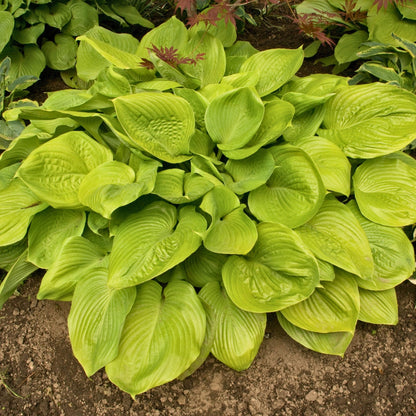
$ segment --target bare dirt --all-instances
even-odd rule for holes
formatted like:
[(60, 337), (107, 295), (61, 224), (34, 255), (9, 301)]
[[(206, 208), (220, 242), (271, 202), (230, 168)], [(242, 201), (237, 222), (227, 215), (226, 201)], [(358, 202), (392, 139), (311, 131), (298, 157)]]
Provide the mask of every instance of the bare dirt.
[[(211, 356), (198, 371), (183, 381), (175, 381), (138, 396), (136, 401), (113, 385), (102, 370), (88, 379), (71, 352), (66, 322), (70, 303), (35, 300), (41, 276), (37, 275), (28, 279), (17, 295), (11, 298), (0, 311), (0, 416), (92, 416), (123, 415), (134, 416), (246, 416), (314, 416), (412, 416), (416, 414), (416, 287), (407, 281), (397, 288), (400, 320), (398, 326), (378, 326), (359, 323), (355, 336), (344, 358), (323, 355), (307, 350), (289, 338), (280, 327), (274, 315), (270, 314), (265, 338), (258, 355), (250, 369), (240, 373), (233, 371)], [(274, 18), (261, 28), (248, 28), (243, 35), (260, 49), (283, 47), (295, 48), (310, 41), (300, 35), (296, 26), (286, 19)], [(300, 75), (328, 70), (308, 61), (301, 69)], [(52, 78), (41, 83), (38, 92), (55, 89), (57, 80)]]

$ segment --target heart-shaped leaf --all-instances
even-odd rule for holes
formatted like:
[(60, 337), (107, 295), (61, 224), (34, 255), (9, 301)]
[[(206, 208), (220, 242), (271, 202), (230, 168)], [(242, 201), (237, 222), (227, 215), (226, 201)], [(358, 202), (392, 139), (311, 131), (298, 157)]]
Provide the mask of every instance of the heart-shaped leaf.
[(193, 287), (189, 283), (182, 281), (171, 281), (162, 292), (162, 287), (154, 281), (150, 281), (138, 286), (136, 300), (126, 320), (122, 334), (117, 358), (106, 366), (106, 371), (110, 380), (120, 388), (133, 396), (174, 379), (184, 372), (195, 360), (199, 355), (206, 331), (206, 318), (204, 310)]
[(398, 322), (398, 308), (396, 292), (394, 288), (380, 291), (375, 291), (363, 289), (360, 288), (359, 292), (360, 296), (360, 310), (358, 319), (364, 322), (383, 325), (396, 325)]

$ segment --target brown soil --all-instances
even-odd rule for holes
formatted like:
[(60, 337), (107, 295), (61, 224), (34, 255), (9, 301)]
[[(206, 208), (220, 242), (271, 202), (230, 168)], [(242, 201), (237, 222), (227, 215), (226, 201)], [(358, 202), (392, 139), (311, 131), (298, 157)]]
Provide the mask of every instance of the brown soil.
[[(138, 396), (136, 401), (116, 388), (101, 370), (89, 380), (72, 354), (66, 323), (70, 303), (35, 300), (40, 278), (36, 276), (29, 279), (21, 289), (20, 294), (10, 299), (0, 311), (0, 416), (102, 416), (106, 415), (151, 416), (233, 416), (237, 415), (270, 416), (310, 416), (314, 415), (331, 416), (412, 416), (416, 414), (416, 316), (415, 312), (416, 288), (408, 281), (397, 288), (400, 322), (396, 327), (359, 324), (353, 341), (343, 358), (321, 355), (308, 350), (291, 340), (279, 326), (274, 315), (270, 315), (265, 339), (251, 368), (241, 373), (232, 370), (210, 357), (198, 371), (183, 381), (175, 381)], [(296, 26), (287, 20), (270, 18), (261, 28), (247, 28), (244, 37), (260, 49), (283, 47), (295, 48), (310, 41), (300, 35)], [(310, 61), (305, 63), (299, 74), (328, 71)], [(42, 91), (54, 90), (55, 75), (38, 87)]]

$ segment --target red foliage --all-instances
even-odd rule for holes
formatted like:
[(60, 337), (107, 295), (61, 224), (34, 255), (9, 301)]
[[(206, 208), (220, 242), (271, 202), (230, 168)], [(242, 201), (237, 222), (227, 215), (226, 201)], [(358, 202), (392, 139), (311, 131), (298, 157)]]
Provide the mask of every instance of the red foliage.
[(356, 8), (357, 2), (356, 0), (345, 0), (345, 4), (343, 6), (344, 11), (340, 13), (346, 22), (350, 21), (351, 22), (360, 22), (364, 20), (367, 16), (367, 14), (365, 11), (361, 11), (361, 9), (353, 10)]
[(403, 5), (408, 1), (406, 0), (374, 0), (373, 5), (377, 5), (377, 9), (378, 11), (382, 8), (387, 9), (387, 7), (391, 4), (395, 3), (399, 3)]

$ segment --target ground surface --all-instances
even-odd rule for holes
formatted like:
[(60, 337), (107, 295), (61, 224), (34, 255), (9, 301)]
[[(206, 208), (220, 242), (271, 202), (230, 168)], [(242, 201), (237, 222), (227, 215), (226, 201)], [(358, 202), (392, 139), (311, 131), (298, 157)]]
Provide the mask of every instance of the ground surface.
[[(198, 371), (183, 381), (175, 381), (139, 396), (135, 401), (111, 384), (102, 370), (89, 380), (72, 354), (66, 325), (69, 303), (45, 301), (37, 302), (36, 297), (40, 276), (29, 278), (20, 291), (20, 295), (11, 298), (0, 312), (0, 416), (102, 416), (106, 415), (151, 416), (234, 416), (238, 415), (269, 416), (274, 415), (313, 416), (412, 416), (416, 414), (416, 287), (407, 281), (397, 288), (400, 322), (394, 327), (359, 324), (354, 338), (344, 358), (320, 355), (304, 348), (290, 339), (281, 329), (271, 313), (265, 339), (251, 368), (242, 373), (235, 372), (210, 357)], [(297, 47), (308, 42), (289, 21), (271, 17), (263, 28), (249, 28), (243, 37), (262, 49), (280, 47)], [(47, 79), (37, 86), (37, 92), (63, 87), (56, 79)], [(299, 74), (322, 72), (322, 67), (306, 62)]]

